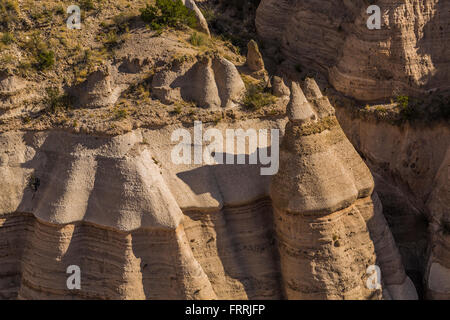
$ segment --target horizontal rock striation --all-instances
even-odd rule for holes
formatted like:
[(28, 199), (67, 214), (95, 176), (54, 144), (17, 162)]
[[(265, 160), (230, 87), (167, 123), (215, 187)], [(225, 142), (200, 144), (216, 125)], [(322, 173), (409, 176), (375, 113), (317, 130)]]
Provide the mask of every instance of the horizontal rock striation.
[(354, 118), (345, 108), (339, 108), (337, 114), (340, 122), (347, 135), (364, 158), (374, 174), (378, 193), (385, 207), (384, 211), (402, 255), (405, 267), (410, 274), (416, 274), (416, 282), (425, 284), (423, 292), (425, 298), (436, 299), (449, 299), (449, 287), (450, 253), (448, 225), (450, 219), (448, 207), (450, 200), (450, 160), (449, 156), (450, 144), (450, 130), (445, 123), (436, 124), (433, 128), (406, 124), (402, 127), (369, 119)]
[[(104, 138), (56, 132), (29, 133), (11, 132), (1, 136), (0, 175), (3, 183), (0, 195), (0, 294), (1, 299), (153, 299), (276, 299), (282, 297), (279, 285), (279, 268), (272, 228), (272, 208), (267, 196), (268, 183), (261, 177), (257, 166), (220, 166), (178, 167), (169, 161), (159, 162), (166, 156), (169, 160), (173, 144), (170, 140), (170, 133), (178, 127), (157, 130), (137, 130), (126, 135), (110, 138)], [(68, 290), (66, 282), (69, 275), (66, 271), (71, 264), (81, 268), (81, 290)], [(233, 189), (239, 175), (241, 184), (241, 190)]]
[[(373, 189), (373, 181), (369, 171), (345, 137), (334, 116), (334, 111), (313, 80), (309, 79), (301, 86), (293, 87), (288, 112), (290, 120), (253, 120), (235, 122), (230, 128), (287, 130), (283, 140), (280, 171), (275, 177), (261, 175), (261, 165), (247, 164), (176, 164), (170, 160), (175, 144), (170, 137), (176, 129), (185, 129), (192, 135), (195, 128), (176, 125), (151, 130), (141, 129), (115, 137), (99, 137), (55, 131), (39, 132), (10, 132), (0, 135), (0, 201), (0, 297), (8, 299), (277, 299), (283, 298), (294, 299), (414, 299), (415, 291), (404, 272), (397, 248), (382, 214), (382, 207)], [(382, 291), (367, 288), (367, 267), (376, 264), (382, 269)], [(69, 290), (66, 285), (70, 265), (79, 265), (81, 272), (81, 290)], [(230, 124), (205, 125), (205, 130), (215, 128), (224, 135)], [(248, 155), (257, 151), (248, 145), (244, 153)], [(306, 113), (297, 111), (307, 106), (311, 109)], [(215, 153), (226, 155), (224, 148)]]
[(381, 0), (374, 3), (381, 8), (381, 20), (382, 26), (380, 30), (369, 30), (367, 23), (369, 16), (366, 11), (370, 4), (365, 0), (339, 2), (335, 1), (318, 1), (263, 0), (258, 8), (256, 23), (259, 36), (266, 42), (281, 47), (281, 52), (290, 63), (308, 66), (327, 73), (331, 84), (339, 91), (348, 96), (367, 101), (383, 100), (400, 94), (420, 96), (429, 91), (448, 90), (450, 82), (449, 73), (450, 65), (447, 58), (450, 54), (450, 32), (448, 24), (450, 5), (449, 1), (429, 0), (409, 0), (405, 1), (389, 0)]
[[(314, 80), (308, 79), (304, 85), (305, 95), (297, 83), (292, 83), (291, 101), (288, 107), (289, 120), (281, 148), (280, 159), (280, 172), (272, 179), (270, 192), (274, 209), (274, 219), (280, 257), (283, 290), (288, 299), (379, 299), (383, 298), (406, 299), (418, 298), (414, 287), (404, 271), (398, 250), (382, 213), (382, 207), (377, 195), (373, 191), (374, 183), (369, 170), (345, 136), (334, 115), (334, 111), (327, 98), (322, 96)], [(366, 284), (368, 277), (366, 269), (374, 265), (380, 266), (382, 273), (381, 280), (383, 290), (372, 290)]]

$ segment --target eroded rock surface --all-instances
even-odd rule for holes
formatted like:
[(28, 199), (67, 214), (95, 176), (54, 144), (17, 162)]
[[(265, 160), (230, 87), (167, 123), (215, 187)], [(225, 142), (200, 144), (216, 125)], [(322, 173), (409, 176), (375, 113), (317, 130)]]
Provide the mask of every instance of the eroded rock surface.
[(96, 71), (92, 72), (84, 82), (68, 90), (73, 99), (74, 107), (96, 108), (105, 107), (114, 105), (120, 96), (123, 89), (115, 83), (114, 71), (112, 67), (108, 65), (104, 65), (99, 68)]
[(245, 91), (245, 85), (239, 73), (234, 65), (226, 59), (216, 55), (213, 56), (206, 55), (195, 58), (189, 58), (174, 61), (170, 67), (163, 70), (155, 75), (152, 82), (153, 92), (156, 98), (167, 104), (179, 101), (191, 101), (196, 103), (200, 107), (213, 109), (234, 107), (242, 97)]
[(432, 128), (406, 124), (401, 127), (368, 119), (359, 119), (352, 117), (346, 109), (340, 108), (338, 114), (339, 120), (347, 135), (361, 154), (363, 154), (375, 177), (378, 192), (384, 204), (386, 216), (401, 252), (405, 267), (411, 275), (416, 275), (416, 283), (425, 282), (424, 297), (432, 299), (449, 299), (449, 272), (450, 268), (449, 260), (450, 254), (449, 246), (450, 236), (448, 230), (450, 194), (449, 184), (450, 160), (449, 156), (450, 144), (450, 131), (448, 125), (444, 122), (437, 124)]
[[(117, 137), (98, 137), (57, 132), (10, 132), (0, 135), (0, 178), (3, 182), (0, 194), (0, 294), (2, 298), (46, 299), (51, 298), (136, 299), (297, 299), (328, 298), (332, 299), (415, 298), (415, 292), (404, 272), (395, 244), (381, 212), (381, 205), (373, 191), (373, 180), (368, 170), (348, 141), (337, 123), (327, 99), (314, 90), (315, 83), (309, 79), (302, 90), (298, 85), (292, 90), (295, 97), (282, 148), (280, 172), (273, 178), (261, 175), (261, 165), (215, 165), (175, 164), (170, 160), (174, 145), (170, 133), (185, 126), (179, 125), (150, 130), (140, 129)], [(283, 132), (287, 120), (249, 120), (235, 123), (235, 128), (279, 129)], [(382, 269), (382, 291), (368, 289), (366, 267), (376, 264)], [(81, 290), (68, 290), (66, 267), (77, 264), (83, 272)], [(317, 119), (298, 121), (297, 111), (308, 104)], [(229, 124), (208, 125), (225, 134)], [(249, 155), (257, 150), (247, 149)]]
[[(289, 118), (280, 153), (280, 171), (272, 180), (270, 193), (274, 209), (275, 227), (280, 259), (283, 289), (288, 299), (379, 299), (383, 298), (406, 299), (416, 299), (417, 294), (411, 281), (405, 274), (397, 247), (382, 213), (381, 202), (373, 191), (374, 183), (369, 170), (345, 136), (336, 119), (333, 110), (327, 98), (322, 96), (313, 80), (308, 80), (304, 87), (311, 100), (307, 100), (300, 86), (293, 83), (291, 101), (288, 111)], [(366, 269), (372, 265), (378, 265), (382, 271), (383, 290), (374, 292), (366, 286), (367, 276)]]
[(430, 90), (448, 90), (450, 82), (450, 65), (447, 58), (450, 54), (448, 24), (450, 5), (449, 1), (429, 0), (410, 0), (406, 1), (386, 0), (375, 1), (381, 9), (382, 28), (378, 30), (369, 30), (367, 26), (368, 15), (366, 11), (369, 5), (366, 1), (317, 1), (263, 0), (258, 9), (256, 23), (259, 36), (266, 42), (281, 48), (282, 55), (293, 65), (299, 64), (327, 72), (331, 84), (338, 90), (348, 96), (367, 101), (384, 99), (401, 94), (420, 96)]

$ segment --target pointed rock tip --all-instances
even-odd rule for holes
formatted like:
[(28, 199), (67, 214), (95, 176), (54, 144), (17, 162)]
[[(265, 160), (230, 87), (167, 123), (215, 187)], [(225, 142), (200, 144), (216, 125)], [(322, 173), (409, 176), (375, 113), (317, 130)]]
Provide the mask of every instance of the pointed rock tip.
[(310, 120), (315, 120), (316, 116), (312, 107), (309, 103), (304, 94), (300, 86), (297, 82), (292, 82), (291, 89), (291, 93), (290, 100), (287, 106), (287, 116), (291, 122), (297, 122), (302, 123), (306, 122)]

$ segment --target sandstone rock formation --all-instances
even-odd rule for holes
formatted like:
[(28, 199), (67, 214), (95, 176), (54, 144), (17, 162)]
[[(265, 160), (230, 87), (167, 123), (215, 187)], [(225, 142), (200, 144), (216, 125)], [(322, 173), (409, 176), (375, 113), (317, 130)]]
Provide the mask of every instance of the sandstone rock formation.
[[(267, 196), (267, 181), (261, 178), (256, 166), (175, 166), (169, 161), (160, 162), (155, 159), (170, 159), (171, 147), (170, 134), (177, 126), (150, 131), (138, 130), (122, 136), (107, 138), (52, 132), (31, 133), (13, 132), (0, 136), (0, 175), (3, 183), (0, 195), (0, 298), (53, 299), (182, 299), (281, 298), (278, 282), (279, 274), (271, 228), (271, 208)], [(81, 290), (68, 290), (66, 268), (74, 264), (81, 268)], [(258, 125), (267, 128), (267, 123)], [(240, 184), (239, 190), (234, 186)]]
[(26, 91), (28, 85), (26, 81), (15, 75), (11, 74), (7, 72), (0, 72), (0, 114), (8, 111), (19, 106), (28, 98), (30, 97), (30, 93)]
[(400, 250), (405, 267), (411, 275), (416, 275), (416, 282), (425, 282), (424, 297), (432, 299), (449, 299), (450, 295), (448, 273), (450, 269), (449, 258), (450, 257), (448, 224), (449, 218), (448, 203), (450, 202), (449, 175), (450, 160), (449, 156), (450, 144), (450, 128), (443, 122), (431, 128), (427, 128), (407, 124), (403, 127), (367, 119), (353, 118), (345, 108), (339, 108), (338, 117), (345, 132), (357, 149), (364, 157), (375, 177), (378, 193), (384, 204), (386, 216)]
[(250, 40), (248, 44), (247, 61), (247, 65), (251, 71), (257, 72), (263, 70), (264, 70), (264, 62), (261, 54), (258, 47), (257, 43), (253, 40)]
[[(9, 132), (0, 135), (0, 178), (3, 182), (0, 194), (0, 297), (7, 298), (47, 299), (52, 298), (87, 299), (217, 299), (380, 298), (415, 298), (414, 291), (404, 273), (395, 244), (381, 212), (382, 208), (376, 194), (372, 194), (373, 182), (370, 174), (339, 128), (327, 99), (312, 90), (304, 91), (316, 95), (307, 100), (298, 86), (294, 86), (293, 95), (299, 104), (290, 103), (291, 114), (282, 149), (280, 173), (274, 178), (270, 194), (271, 177), (260, 175), (260, 165), (177, 165), (170, 160), (174, 142), (170, 140), (172, 131), (185, 127), (178, 125), (149, 130), (141, 129), (117, 137), (99, 137), (54, 131), (40, 132)], [(234, 124), (235, 128), (284, 129), (286, 120), (248, 120)], [(373, 264), (380, 265), (382, 273), (383, 292), (366, 288), (366, 267)], [(67, 290), (67, 268), (75, 264), (82, 269), (81, 290)], [(298, 122), (307, 104), (313, 111), (317, 121)], [(213, 127), (224, 134), (230, 125), (219, 124)], [(314, 82), (308, 79), (306, 87), (315, 88)], [(251, 154), (257, 150), (248, 149), (246, 153)]]
[[(418, 298), (411, 280), (405, 274), (399, 253), (382, 213), (382, 207), (377, 195), (373, 191), (374, 184), (369, 170), (345, 136), (336, 119), (328, 99), (315, 90), (317, 86), (313, 80), (308, 80), (304, 90), (309, 93), (311, 101), (307, 100), (297, 83), (293, 83), (290, 103), (288, 109), (289, 120), (281, 148), (280, 159), (280, 171), (272, 180), (270, 193), (274, 210), (275, 228), (280, 256), (282, 283), (286, 297), (290, 299), (377, 299), (383, 298), (406, 299)], [(382, 272), (383, 291), (373, 291), (366, 286), (367, 276), (366, 269), (372, 265), (378, 265)]]
[(264, 61), (261, 53), (259, 49), (258, 44), (253, 40), (249, 40), (247, 47), (247, 55), (246, 66), (250, 75), (255, 78), (259, 79), (263, 79), (267, 81), (268, 77), (268, 74), (265, 68)]
[(280, 97), (289, 97), (290, 93), (290, 91), (283, 78), (282, 78), (278, 76), (274, 76), (272, 79), (272, 91), (275, 96)]
[(173, 61), (171, 67), (163, 70), (155, 75), (152, 82), (153, 92), (156, 98), (167, 104), (177, 101), (193, 101), (200, 107), (216, 109), (219, 108), (229, 108), (234, 107), (241, 98), (245, 91), (245, 86), (238, 71), (234, 65), (224, 58), (215, 55), (213, 56), (205, 55), (194, 58), (190, 58)]
[(256, 24), (259, 36), (266, 42), (281, 48), (282, 55), (293, 65), (300, 64), (325, 72), (328, 76), (330, 83), (340, 92), (360, 100), (381, 100), (402, 94), (419, 96), (430, 90), (450, 90), (450, 64), (447, 58), (450, 54), (449, 35), (447, 22), (449, 18), (450, 6), (449, 1), (423, 0), (410, 0), (401, 2), (393, 0), (381, 0), (374, 3), (381, 8), (382, 29), (378, 30), (369, 30), (366, 23), (369, 16), (366, 12), (369, 5), (365, 0), (339, 2), (330, 0), (322, 1), (262, 0), (257, 13)]
[(114, 104), (118, 99), (123, 89), (120, 86), (116, 85), (113, 74), (113, 67), (106, 65), (99, 67), (96, 71), (92, 72), (84, 82), (69, 89), (69, 94), (74, 98), (73, 102), (76, 107), (95, 108), (110, 106)]

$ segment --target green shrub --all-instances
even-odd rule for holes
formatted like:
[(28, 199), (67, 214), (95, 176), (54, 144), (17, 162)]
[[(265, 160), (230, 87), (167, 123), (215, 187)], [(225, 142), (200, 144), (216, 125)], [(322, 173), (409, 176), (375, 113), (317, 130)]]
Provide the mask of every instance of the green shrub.
[(52, 113), (52, 114), (62, 110), (65, 109), (69, 108), (71, 104), (68, 96), (64, 94), (61, 94), (59, 89), (58, 88), (50, 87), (51, 88), (46, 88), (46, 92), (47, 96), (44, 101), (46, 105), (46, 110), (48, 113)]
[(258, 110), (262, 108), (270, 105), (275, 102), (275, 97), (269, 93), (264, 91), (264, 88), (259, 84), (249, 84), (247, 87), (247, 91), (243, 101), (243, 106), (251, 110)]
[(54, 65), (55, 61), (55, 56), (53, 51), (43, 49), (38, 52), (36, 65), (37, 69), (42, 71), (50, 68)]
[(175, 107), (172, 112), (174, 114), (181, 114), (182, 112), (182, 107), (179, 105)]
[(409, 97), (407, 96), (398, 96), (396, 99), (397, 102), (399, 106), (403, 109), (404, 109), (408, 108), (409, 104)]
[(186, 7), (181, 0), (174, 1), (170, 0), (157, 0), (154, 6), (147, 4), (146, 8), (141, 9), (141, 16), (142, 20), (150, 24), (150, 27), (154, 30), (159, 30), (166, 27), (178, 28), (184, 26), (188, 26), (193, 28), (197, 26), (197, 20), (194, 12)]
[(15, 39), (12, 33), (8, 32), (4, 32), (1, 38), (1, 42), (6, 45), (8, 45), (14, 42), (15, 40)]
[(39, 32), (34, 32), (31, 37), (25, 44), (25, 48), (33, 55), (34, 61), (33, 67), (38, 70), (42, 71), (46, 70), (50, 68), (54, 65), (55, 61), (55, 55), (53, 51), (48, 48), (46, 43), (42, 41), (41, 37)]
[(400, 108), (400, 114), (403, 120), (413, 120), (418, 119), (421, 115), (421, 113), (418, 106), (424, 102), (418, 101), (415, 99), (411, 99), (407, 96), (403, 96), (401, 95), (396, 98), (397, 103)]
[(95, 6), (93, 0), (82, 0), (78, 3), (80, 3), (80, 7), (82, 10), (89, 11), (95, 9)]
[(121, 120), (127, 118), (128, 114), (128, 112), (126, 108), (122, 107), (120, 108), (116, 108), (114, 112), (115, 116), (115, 120)]

